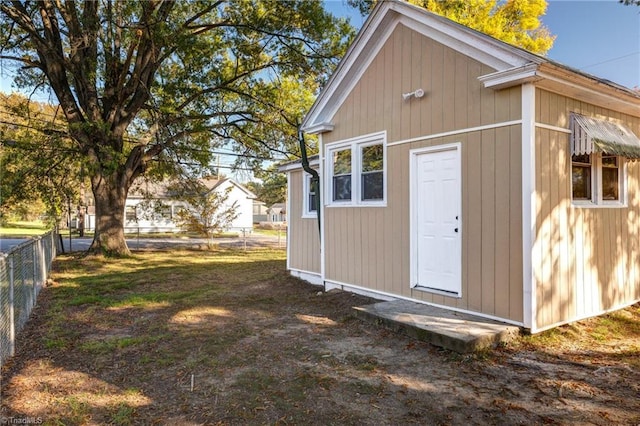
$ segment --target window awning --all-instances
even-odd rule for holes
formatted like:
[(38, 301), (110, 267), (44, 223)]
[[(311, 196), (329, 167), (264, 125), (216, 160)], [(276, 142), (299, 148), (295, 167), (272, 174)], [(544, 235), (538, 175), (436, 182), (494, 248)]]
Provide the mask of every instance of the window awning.
[(574, 113), (571, 116), (571, 149), (573, 155), (582, 155), (597, 152), (610, 155), (616, 155), (623, 156), (629, 159), (640, 159), (640, 139), (627, 127), (621, 124), (606, 120), (598, 119)]

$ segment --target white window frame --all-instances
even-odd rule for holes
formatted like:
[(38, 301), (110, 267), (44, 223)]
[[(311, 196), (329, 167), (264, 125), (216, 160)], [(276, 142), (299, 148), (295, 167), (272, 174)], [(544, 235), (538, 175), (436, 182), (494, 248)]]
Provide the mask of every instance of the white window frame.
[[(621, 156), (616, 156), (618, 163), (618, 187), (619, 195), (618, 200), (607, 200), (603, 199), (603, 169), (602, 154), (593, 152), (589, 154), (591, 159), (591, 199), (587, 200), (577, 199), (573, 199), (573, 182), (571, 182), (571, 196), (573, 205), (579, 207), (627, 207), (627, 162), (625, 157)], [(570, 178), (572, 178), (573, 159), (571, 155), (570, 160)]]
[[(309, 203), (309, 196), (311, 187), (311, 183), (312, 175), (303, 170), (303, 201), (302, 218), (313, 218), (313, 219), (317, 218), (317, 210), (311, 210), (311, 206)], [(319, 194), (316, 194), (316, 197), (319, 197)]]
[[(327, 207), (385, 207), (387, 203), (387, 139), (386, 131), (382, 131), (326, 145), (325, 150), (325, 169), (326, 173), (325, 185), (325, 189), (326, 196), (324, 200)], [(381, 144), (383, 149), (383, 197), (379, 200), (362, 200), (362, 179), (362, 148)], [(333, 157), (334, 152), (350, 149), (351, 154), (351, 200), (333, 200), (333, 172), (334, 168)]]

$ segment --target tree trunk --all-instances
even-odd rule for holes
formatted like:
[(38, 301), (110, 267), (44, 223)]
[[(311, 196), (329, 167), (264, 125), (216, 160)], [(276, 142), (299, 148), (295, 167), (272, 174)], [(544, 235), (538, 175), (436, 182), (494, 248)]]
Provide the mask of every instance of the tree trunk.
[(114, 172), (111, 176), (97, 175), (92, 178), (92, 188), (95, 201), (96, 216), (95, 235), (89, 251), (97, 254), (101, 254), (111, 256), (126, 256), (130, 254), (124, 234), (125, 204), (129, 185), (121, 184), (120, 173)]

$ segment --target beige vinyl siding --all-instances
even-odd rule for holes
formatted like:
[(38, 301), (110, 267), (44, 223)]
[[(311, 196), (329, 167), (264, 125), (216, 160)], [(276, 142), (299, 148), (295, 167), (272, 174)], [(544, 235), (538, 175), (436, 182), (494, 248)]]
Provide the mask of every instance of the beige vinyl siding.
[[(473, 133), (389, 147), (387, 153), (388, 169), (394, 171), (387, 176), (388, 195), (387, 208), (365, 207), (330, 207), (325, 209), (326, 242), (325, 278), (329, 281), (351, 284), (379, 291), (448, 306), (485, 313), (516, 321), (522, 321), (522, 241), (521, 218), (520, 125), (507, 128)], [(410, 262), (409, 173), (409, 150), (453, 142), (462, 142), (462, 298), (453, 298), (411, 289), (409, 285)]]
[[(483, 88), (477, 77), (495, 70), (413, 31), (400, 24), (386, 42), (332, 119), (334, 130), (323, 135), (323, 143), (330, 143), (373, 132), (387, 130), (388, 142), (397, 141), (449, 131), (521, 119), (520, 87), (498, 91)], [(421, 87), (426, 95), (420, 99), (403, 100), (402, 94), (414, 91)]]
[(302, 218), (303, 212), (303, 201), (306, 196), (303, 192), (303, 183), (304, 173), (302, 169), (291, 171), (288, 176), (290, 193), (288, 195), (290, 202), (289, 211), (287, 212), (289, 240), (288, 256), (289, 264), (289, 268), (301, 271), (310, 272), (320, 274), (321, 270), (320, 261), (320, 243), (317, 219), (313, 218)]
[[(521, 125), (513, 125), (500, 128), (387, 146), (387, 207), (325, 207), (325, 280), (354, 285), (386, 293), (496, 316), (519, 322), (523, 321), (522, 263)], [(443, 132), (521, 119), (521, 88), (498, 91), (483, 88), (476, 77), (494, 70), (400, 25), (390, 37), (333, 118), (334, 131), (323, 134), (323, 141), (327, 144), (383, 130), (387, 130), (387, 143), (423, 137)], [(410, 288), (410, 223), (409, 174), (410, 150), (453, 142), (461, 142), (462, 177), (462, 298), (438, 295)], [(401, 94), (418, 89), (425, 90), (425, 98), (404, 101)]]
[[(534, 272), (536, 280), (537, 327), (542, 328), (598, 314), (640, 299), (640, 163), (627, 161), (627, 186), (628, 206), (624, 208), (613, 207), (587, 208), (573, 206), (571, 202), (571, 171), (568, 133), (537, 127), (536, 132), (536, 172), (537, 226), (533, 257)], [(640, 135), (640, 119), (584, 103), (550, 92), (538, 89), (536, 93), (536, 122), (568, 129), (570, 113), (574, 112), (603, 119), (619, 120), (632, 129), (636, 135)]]

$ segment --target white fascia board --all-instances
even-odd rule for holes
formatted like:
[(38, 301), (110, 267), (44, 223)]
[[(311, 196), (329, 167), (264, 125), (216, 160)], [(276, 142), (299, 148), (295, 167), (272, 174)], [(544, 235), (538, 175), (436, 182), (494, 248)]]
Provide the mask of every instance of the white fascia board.
[(301, 130), (308, 134), (319, 134), (327, 132), (333, 131), (334, 127), (335, 127), (334, 124), (327, 122), (323, 122), (313, 125), (305, 127), (304, 125)]
[[(380, 3), (369, 16), (358, 34), (347, 51), (302, 122), (302, 129), (306, 132), (323, 123), (329, 123), (334, 113), (343, 102), (366, 69), (369, 64), (375, 57), (395, 26), (393, 21), (398, 22), (394, 12), (390, 14), (394, 16), (388, 16), (386, 12), (394, 2), (386, 1)], [(386, 31), (378, 29), (386, 27)]]
[(314, 130), (323, 130), (343, 102), (352, 90), (397, 26), (402, 24), (417, 32), (495, 69), (502, 70), (524, 65), (531, 62), (542, 63), (544, 59), (447, 19), (405, 2), (389, 0), (378, 4), (366, 22), (304, 119), (301, 128), (308, 133)]
[[(288, 172), (303, 169), (302, 163), (301, 160), (299, 161), (284, 164), (278, 167), (278, 171), (281, 172)], [(316, 168), (319, 164), (319, 160), (317, 158), (310, 161), (309, 160), (309, 164), (312, 168)]]
[(487, 88), (500, 89), (514, 86), (537, 81), (543, 78), (538, 75), (538, 63), (528, 63), (528, 64), (488, 74), (478, 77), (478, 80), (483, 83), (484, 87)]
[(566, 68), (545, 62), (546, 63), (529, 63), (523, 66), (515, 67), (509, 69), (488, 74), (478, 77), (479, 81), (483, 83), (484, 87), (497, 90), (533, 82), (537, 87), (569, 97), (575, 98), (582, 101), (622, 112), (633, 116), (640, 117), (640, 98), (625, 88), (617, 87), (600, 80), (596, 77), (591, 77), (578, 73)]
[(632, 94), (630, 89), (622, 88), (617, 88), (593, 77), (589, 77), (550, 64), (537, 71), (540, 80), (537, 85), (541, 88), (583, 101), (607, 108), (619, 111), (632, 116), (640, 117), (640, 96)]
[(538, 63), (543, 62), (544, 59), (519, 48), (513, 46), (443, 17), (426, 11), (421, 8), (406, 3), (407, 9), (400, 19), (400, 23), (423, 35), (432, 39), (486, 65), (498, 70), (502, 70), (524, 65), (531, 62)]

